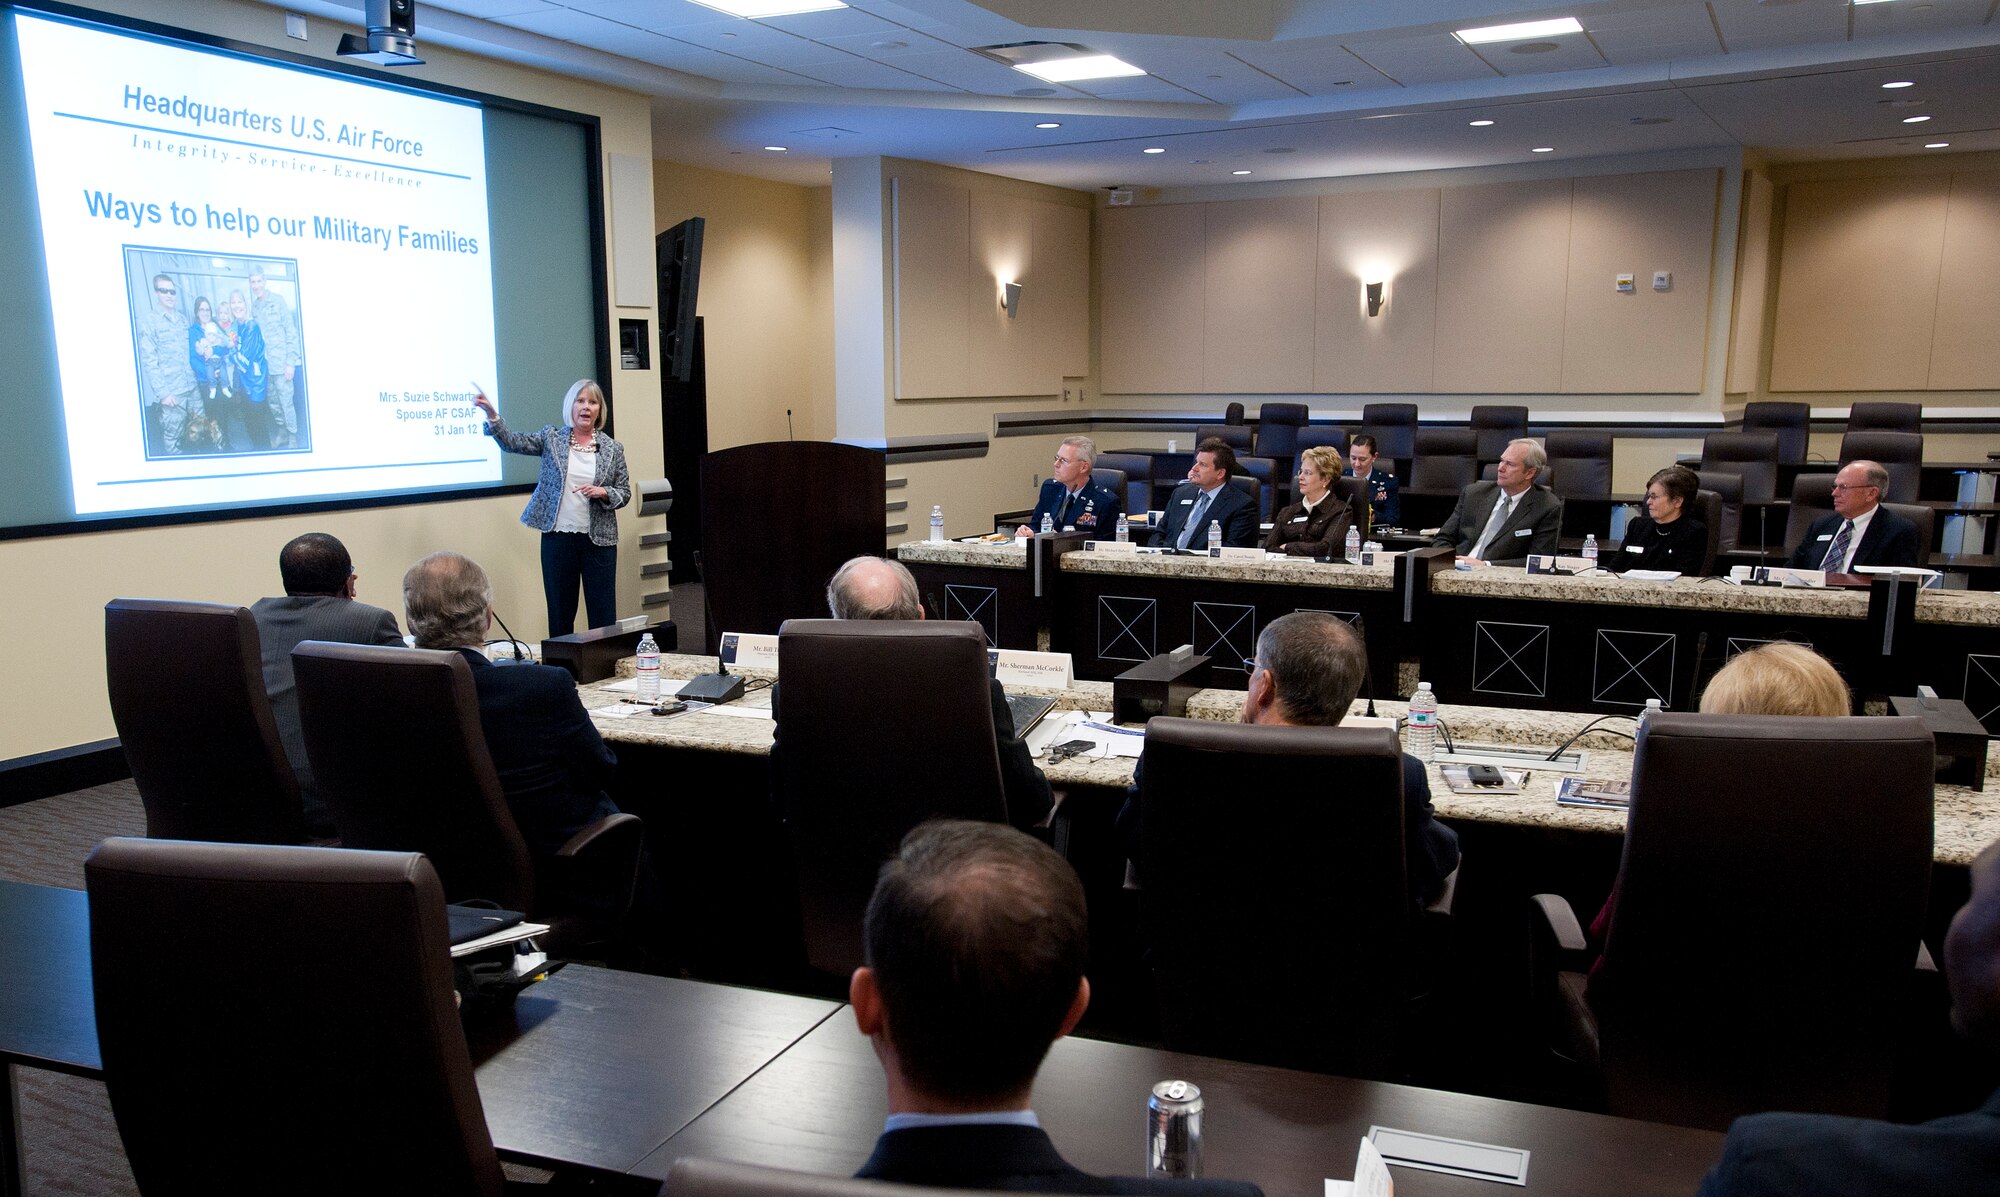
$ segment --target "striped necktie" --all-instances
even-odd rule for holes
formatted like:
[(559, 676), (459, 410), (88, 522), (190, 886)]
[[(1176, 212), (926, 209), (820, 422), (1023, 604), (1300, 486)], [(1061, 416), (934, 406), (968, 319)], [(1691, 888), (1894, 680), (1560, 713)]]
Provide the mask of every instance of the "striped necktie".
[(1834, 538), (1821, 565), (1822, 570), (1829, 572), (1844, 572), (1849, 548), (1852, 542), (1853, 520), (1846, 520)]

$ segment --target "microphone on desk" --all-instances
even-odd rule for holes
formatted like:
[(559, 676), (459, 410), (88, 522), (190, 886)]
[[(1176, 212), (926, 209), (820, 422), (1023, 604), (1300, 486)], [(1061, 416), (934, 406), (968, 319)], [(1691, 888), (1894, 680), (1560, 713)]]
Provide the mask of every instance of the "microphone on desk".
[(514, 638), (510, 630), (498, 614), (497, 610), (492, 610), (493, 620), (498, 623), (508, 638), (513, 651), (513, 663), (524, 663), (525, 659), (523, 654), (521, 642)]
[(744, 679), (729, 673), (721, 652), (720, 632), (715, 626), (705, 578), (702, 553), (697, 549), (692, 556), (703, 591), (704, 622), (707, 635), (715, 640), (718, 665), (716, 673), (699, 675), (683, 683), (678, 695), (682, 700), (722, 704), (741, 696), (745, 689)]
[(795, 439), (793, 431), (792, 418), (792, 409), (786, 408), (788, 435), (788, 440)]
[(1695, 648), (1695, 658), (1693, 674), (1691, 680), (1689, 693), (1690, 703), (1697, 702), (1702, 689), (1703, 668), (1708, 639), (1707, 629), (1697, 633)]

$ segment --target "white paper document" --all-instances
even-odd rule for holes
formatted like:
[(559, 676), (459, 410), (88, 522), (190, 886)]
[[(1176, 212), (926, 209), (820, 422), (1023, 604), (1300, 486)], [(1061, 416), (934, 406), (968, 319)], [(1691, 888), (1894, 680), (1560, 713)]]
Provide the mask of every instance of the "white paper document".
[(1364, 1137), (1357, 1156), (1354, 1180), (1346, 1181), (1329, 1178), (1325, 1180), (1325, 1197), (1393, 1197), (1394, 1185), (1386, 1164), (1373, 1142)]

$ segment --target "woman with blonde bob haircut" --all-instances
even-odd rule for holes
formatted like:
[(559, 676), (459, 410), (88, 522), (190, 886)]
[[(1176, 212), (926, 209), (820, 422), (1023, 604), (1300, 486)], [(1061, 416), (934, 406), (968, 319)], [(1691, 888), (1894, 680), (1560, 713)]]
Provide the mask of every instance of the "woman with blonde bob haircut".
[(1843, 716), (1851, 713), (1851, 691), (1831, 664), (1808, 647), (1786, 642), (1774, 642), (1741, 653), (1716, 673), (1701, 697), (1699, 711), (1710, 714), (1812, 716)]

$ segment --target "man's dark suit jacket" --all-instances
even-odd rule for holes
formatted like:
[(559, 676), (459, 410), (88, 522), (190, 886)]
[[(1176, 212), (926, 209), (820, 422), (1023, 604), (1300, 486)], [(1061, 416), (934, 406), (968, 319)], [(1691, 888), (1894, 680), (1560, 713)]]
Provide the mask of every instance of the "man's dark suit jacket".
[[(1919, 546), (1916, 524), (1906, 518), (1878, 505), (1849, 566), (1918, 566), (1923, 546)], [(1786, 565), (1792, 568), (1818, 570), (1844, 520), (1839, 514), (1829, 514), (1816, 519)]]
[(479, 703), (481, 722), (506, 800), (532, 855), (551, 857), (579, 830), (618, 810), (604, 792), (616, 772), (616, 759), (591, 722), (577, 694), (575, 679), (564, 669), (529, 662), (496, 664), (477, 649), (461, 648), (469, 662)]
[[(1524, 564), (1530, 554), (1554, 554), (1558, 547), (1558, 533), (1562, 507), (1561, 500), (1541, 486), (1531, 486), (1521, 496), (1482, 558), (1492, 564)], [(1456, 507), (1433, 541), (1433, 546), (1453, 548), (1459, 555), (1469, 555), (1479, 540), (1501, 492), (1496, 481), (1473, 482), (1462, 491)]]
[(1697, 1197), (1843, 1197), (1850, 1194), (1894, 1194), (1898, 1197), (1942, 1197), (1994, 1192), (2000, 1185), (2000, 1091), (1976, 1111), (1916, 1125), (1816, 1114), (1769, 1113), (1740, 1118), (1730, 1127), (1719, 1162), (1706, 1178)]
[[(1203, 518), (1203, 523), (1218, 521), (1222, 524), (1223, 544), (1228, 547), (1254, 547), (1257, 543), (1258, 523), (1256, 502), (1229, 482), (1224, 482)], [(1179, 536), (1202, 493), (1192, 482), (1184, 482), (1173, 491), (1162, 520), (1151, 541), (1154, 547), (1176, 547)], [(1207, 530), (1205, 526), (1196, 530), (1187, 547), (1199, 552), (1207, 548)]]
[(367, 645), (403, 645), (393, 613), (337, 595), (262, 597), (250, 608), (259, 632), (263, 676), (282, 746), (301, 788), (306, 831), (317, 838), (336, 834), (330, 810), (318, 798), (303, 739), (291, 653), (300, 642), (314, 640)]
[[(989, 692), (1003, 787), (1010, 824), (1020, 830), (1031, 832), (1046, 820), (1053, 804), (1051, 787), (1041, 769), (1035, 765), (1030, 749), (1017, 733), (1002, 683), (989, 677)], [(781, 744), (775, 730), (769, 759), (772, 779), (781, 776), (778, 764)], [(788, 820), (790, 812), (784, 805), (784, 796), (774, 792), (773, 800), (779, 818)], [(782, 697), (782, 686), (773, 686), (772, 709), (775, 715)]]
[(1036, 506), (1025, 523), (1039, 533), (1044, 514), (1051, 516), (1056, 532), (1072, 524), (1081, 532), (1091, 532), (1094, 539), (1114, 539), (1117, 523), (1123, 517), (1122, 498), (1112, 489), (1087, 480), (1076, 498), (1069, 503), (1069, 510), (1060, 514), (1067, 491), (1058, 480), (1051, 478), (1043, 481)]
[[(856, 1175), (861, 1178), (941, 1187), (1072, 1194), (1119, 1194), (1158, 1197), (1263, 1197), (1260, 1188), (1247, 1182), (1208, 1179), (1178, 1180), (1092, 1176), (1077, 1169), (1059, 1156), (1047, 1134), (1039, 1128), (1015, 1125), (960, 1125), (902, 1129), (882, 1134), (870, 1159)], [(1140, 1138), (1134, 1134), (1135, 1153)]]

